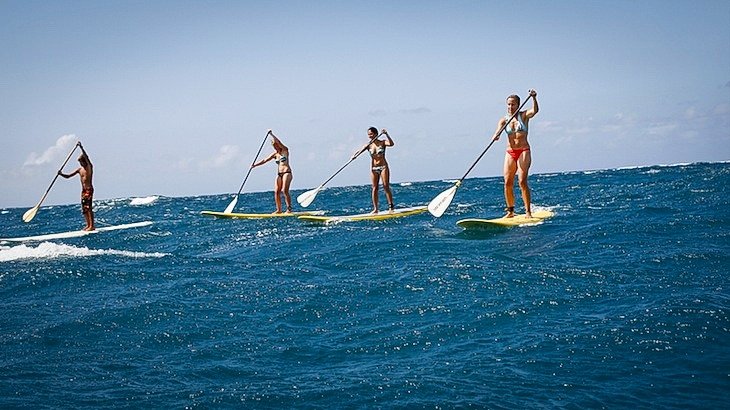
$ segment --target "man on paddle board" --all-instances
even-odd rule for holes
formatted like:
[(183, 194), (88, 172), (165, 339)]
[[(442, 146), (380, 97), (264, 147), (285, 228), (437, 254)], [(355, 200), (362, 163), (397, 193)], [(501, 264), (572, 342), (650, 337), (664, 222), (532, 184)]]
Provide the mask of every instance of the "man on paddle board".
[(494, 141), (499, 140), (502, 128), (507, 133), (508, 143), (503, 166), (504, 182), (504, 192), (506, 203), (506, 217), (515, 217), (514, 208), (515, 203), (514, 192), (514, 178), (517, 173), (519, 185), (526, 211), (526, 217), (531, 218), (531, 198), (528, 183), (528, 173), (531, 162), (530, 146), (528, 142), (528, 130), (529, 120), (536, 115), (539, 109), (536, 97), (538, 93), (534, 90), (529, 90), (529, 98), (533, 98), (533, 107), (529, 110), (517, 112), (520, 106), (520, 97), (516, 95), (510, 95), (507, 99), (507, 114), (498, 121), (497, 128), (492, 138)]
[(81, 204), (82, 210), (86, 223), (86, 227), (81, 230), (90, 231), (95, 230), (94, 219), (94, 215), (92, 205), (94, 188), (92, 183), (93, 173), (93, 166), (88, 156), (81, 143), (82, 142), (77, 142), (77, 146), (81, 149), (82, 153), (79, 157), (78, 160), (81, 166), (69, 174), (64, 174), (61, 170), (57, 171), (59, 175), (67, 179), (72, 177), (78, 174), (80, 178), (82, 188), (81, 195)]
[(373, 214), (377, 214), (379, 210), (379, 182), (382, 180), (383, 189), (387, 198), (389, 211), (393, 211), (394, 207), (392, 193), (390, 187), (390, 173), (389, 166), (385, 158), (385, 148), (394, 146), (394, 142), (384, 128), (380, 134), (385, 135), (386, 139), (381, 141), (378, 137), (378, 132), (376, 127), (370, 127), (367, 132), (368, 138), (370, 142), (354, 154), (352, 160), (361, 152), (368, 150), (371, 157), (371, 176), (372, 190)]
[(275, 187), (274, 191), (276, 210), (274, 213), (278, 214), (282, 213), (282, 209), (281, 194), (284, 194), (286, 206), (286, 213), (292, 213), (291, 199), (289, 191), (290, 185), (293, 178), (292, 170), (289, 163), (289, 150), (274, 134), (270, 132), (272, 139), (272, 145), (275, 151), (268, 157), (252, 165), (252, 168), (262, 165), (274, 159), (278, 167), (278, 172), (275, 181)]

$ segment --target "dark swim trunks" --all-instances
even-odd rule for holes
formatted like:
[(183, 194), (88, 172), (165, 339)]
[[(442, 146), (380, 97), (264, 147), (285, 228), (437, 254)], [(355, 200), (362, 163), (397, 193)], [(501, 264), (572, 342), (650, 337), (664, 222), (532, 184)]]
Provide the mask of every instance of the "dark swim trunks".
[(93, 189), (84, 189), (83, 191), (82, 189), (81, 200), (82, 212), (85, 212), (92, 211)]

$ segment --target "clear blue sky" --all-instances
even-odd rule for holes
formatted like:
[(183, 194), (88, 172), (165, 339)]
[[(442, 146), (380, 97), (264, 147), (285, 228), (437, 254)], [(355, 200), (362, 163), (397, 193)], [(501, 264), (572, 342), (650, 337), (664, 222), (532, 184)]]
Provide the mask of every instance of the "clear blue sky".
[[(269, 127), (290, 147), (295, 189), (312, 189), (333, 174), (366, 139), (366, 127), (388, 128), (397, 145), (388, 151), (393, 183), (460, 178), (487, 145), (509, 94), (537, 89), (541, 110), (530, 126), (534, 173), (687, 162), (730, 160), (730, 2), (722, 1), (385, 1), (381, 2), (299, 1), (246, 2), (242, 1), (0, 1), (0, 207), (32, 207), (38, 201), (76, 139), (81, 140), (95, 164), (96, 199), (157, 195), (180, 196), (236, 192)], [(369, 184), (368, 161), (363, 155), (332, 181), (331, 186)], [(498, 141), (469, 176), (500, 176), (505, 140)], [(79, 182), (59, 179), (46, 203), (76, 203), (80, 194)], [(273, 163), (254, 170), (243, 192), (272, 190), (275, 171)], [(434, 193), (424, 193), (424, 204)]]

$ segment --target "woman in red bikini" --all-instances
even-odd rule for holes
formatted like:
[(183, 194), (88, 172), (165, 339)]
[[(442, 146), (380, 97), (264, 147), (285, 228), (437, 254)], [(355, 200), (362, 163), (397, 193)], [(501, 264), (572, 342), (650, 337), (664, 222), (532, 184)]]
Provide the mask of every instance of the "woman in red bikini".
[(539, 110), (536, 90), (529, 90), (529, 96), (534, 100), (531, 110), (522, 111), (514, 115), (520, 106), (520, 98), (516, 95), (512, 95), (507, 98), (507, 114), (498, 121), (497, 128), (493, 137), (494, 141), (499, 140), (502, 128), (507, 132), (508, 144), (503, 168), (504, 180), (504, 192), (506, 203), (506, 217), (514, 217), (514, 206), (515, 202), (513, 186), (515, 174), (517, 174), (522, 197), (525, 207), (527, 218), (531, 217), (531, 198), (528, 183), (528, 173), (531, 162), (531, 155), (528, 140), (528, 130), (529, 120), (536, 115)]

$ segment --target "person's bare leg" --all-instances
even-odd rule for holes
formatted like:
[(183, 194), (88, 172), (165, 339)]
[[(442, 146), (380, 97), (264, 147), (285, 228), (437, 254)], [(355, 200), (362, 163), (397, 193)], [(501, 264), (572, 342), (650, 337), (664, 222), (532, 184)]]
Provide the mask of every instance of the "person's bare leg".
[(528, 174), (531, 163), (531, 155), (529, 150), (522, 153), (518, 161), (518, 174), (519, 184), (526, 211), (526, 217), (530, 218), (532, 217), (531, 208), (531, 194), (528, 182)]
[(504, 182), (504, 192), (507, 214), (504, 216), (509, 218), (514, 217), (514, 206), (515, 202), (514, 193), (514, 179), (517, 168), (517, 163), (509, 154), (505, 154), (505, 158), (503, 170)]
[(376, 214), (378, 213), (379, 205), (378, 184), (379, 186), (379, 173), (375, 172), (376, 171), (371, 171), (371, 179), (372, 187), (371, 196), (373, 205), (373, 209), (371, 213)]

